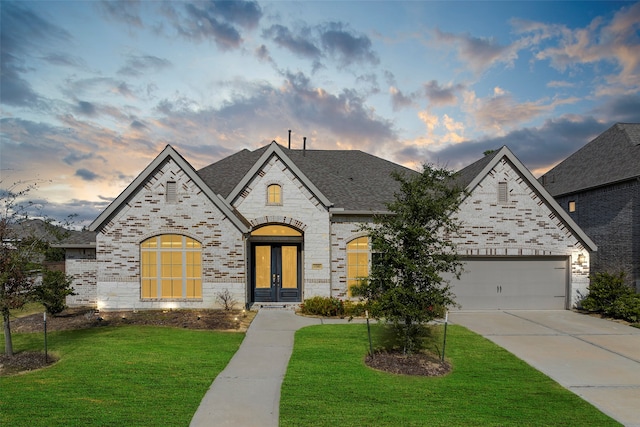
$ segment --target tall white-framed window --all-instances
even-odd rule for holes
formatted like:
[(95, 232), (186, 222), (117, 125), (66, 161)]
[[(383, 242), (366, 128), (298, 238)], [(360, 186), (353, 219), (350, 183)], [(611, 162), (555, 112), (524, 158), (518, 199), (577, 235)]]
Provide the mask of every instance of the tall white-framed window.
[(202, 257), (201, 253), (202, 247), (198, 241), (187, 236), (175, 234), (165, 234), (152, 237), (142, 242), (140, 246), (141, 252), (141, 298), (160, 299), (202, 299)]
[(367, 236), (354, 239), (348, 242), (346, 247), (347, 257), (347, 281), (348, 295), (351, 296), (351, 288), (355, 285), (359, 284), (360, 280), (369, 276), (369, 256), (370, 252), (369, 245), (369, 240)]

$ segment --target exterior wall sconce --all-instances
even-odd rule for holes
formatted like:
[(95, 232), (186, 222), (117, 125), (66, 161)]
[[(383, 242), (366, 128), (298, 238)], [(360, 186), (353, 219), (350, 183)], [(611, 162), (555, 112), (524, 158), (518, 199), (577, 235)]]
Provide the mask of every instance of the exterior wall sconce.
[(580, 253), (578, 256), (577, 261), (580, 264), (584, 264), (586, 260), (586, 258), (584, 254)]

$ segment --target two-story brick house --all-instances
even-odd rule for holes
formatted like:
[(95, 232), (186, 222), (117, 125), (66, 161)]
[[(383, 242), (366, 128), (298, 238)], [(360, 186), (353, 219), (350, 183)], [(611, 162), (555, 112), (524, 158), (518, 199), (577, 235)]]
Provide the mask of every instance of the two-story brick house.
[[(67, 246), (67, 272), (76, 275), (76, 294), (68, 303), (94, 305), (103, 310), (167, 308), (216, 308), (216, 296), (227, 290), (241, 304), (299, 303), (314, 295), (349, 298), (349, 286), (368, 273), (371, 257), (368, 239), (360, 225), (371, 222), (374, 214), (387, 213), (386, 205), (398, 190), (398, 184), (390, 175), (393, 170), (411, 174), (416, 172), (361, 151), (288, 149), (274, 143), (254, 151), (244, 150), (197, 171), (174, 149), (168, 145), (89, 227), (93, 231)], [(467, 265), (462, 280), (454, 282), (454, 289), (463, 308), (571, 308), (586, 290), (589, 254), (596, 247), (506, 147), (459, 171), (459, 184), (470, 192), (455, 214), (463, 225), (462, 234), (454, 240)]]
[(625, 272), (628, 283), (640, 291), (640, 123), (617, 123), (542, 176), (540, 181), (546, 189), (567, 212), (570, 216), (599, 247), (591, 261), (591, 273), (600, 272), (617, 273), (621, 271)]

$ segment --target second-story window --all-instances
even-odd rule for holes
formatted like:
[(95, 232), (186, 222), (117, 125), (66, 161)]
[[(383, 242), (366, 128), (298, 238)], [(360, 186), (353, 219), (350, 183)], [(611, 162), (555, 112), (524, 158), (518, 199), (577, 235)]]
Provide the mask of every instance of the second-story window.
[(267, 204), (272, 205), (282, 205), (282, 195), (281, 186), (277, 184), (270, 184), (267, 189)]

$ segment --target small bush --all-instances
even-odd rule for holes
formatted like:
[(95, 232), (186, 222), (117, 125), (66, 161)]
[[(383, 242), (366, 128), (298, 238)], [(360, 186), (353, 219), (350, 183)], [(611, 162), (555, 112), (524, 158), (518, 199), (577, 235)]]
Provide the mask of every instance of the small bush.
[(633, 289), (625, 284), (624, 279), (624, 273), (613, 274), (605, 272), (590, 276), (591, 282), (588, 295), (582, 302), (582, 307), (590, 311), (605, 314), (603, 315), (626, 320), (632, 322), (636, 322), (640, 321), (640, 294), (636, 294)]
[(636, 323), (640, 322), (640, 294), (627, 294), (629, 295), (624, 295), (615, 301), (612, 306), (612, 317), (626, 320), (630, 322)]
[(233, 297), (233, 296), (226, 287), (223, 291), (217, 293), (216, 298), (217, 302), (222, 305), (225, 311), (229, 311), (234, 309), (234, 308), (238, 303)]
[(43, 276), (42, 283), (33, 290), (33, 299), (38, 302), (42, 303), (48, 312), (53, 315), (61, 313), (66, 307), (66, 297), (70, 295), (75, 295), (74, 290), (71, 286), (72, 282), (71, 278), (61, 271), (43, 270)]
[(344, 305), (341, 299), (333, 297), (327, 297), (315, 296), (304, 301), (300, 308), (301, 312), (305, 314), (327, 316), (327, 317), (344, 316)]

